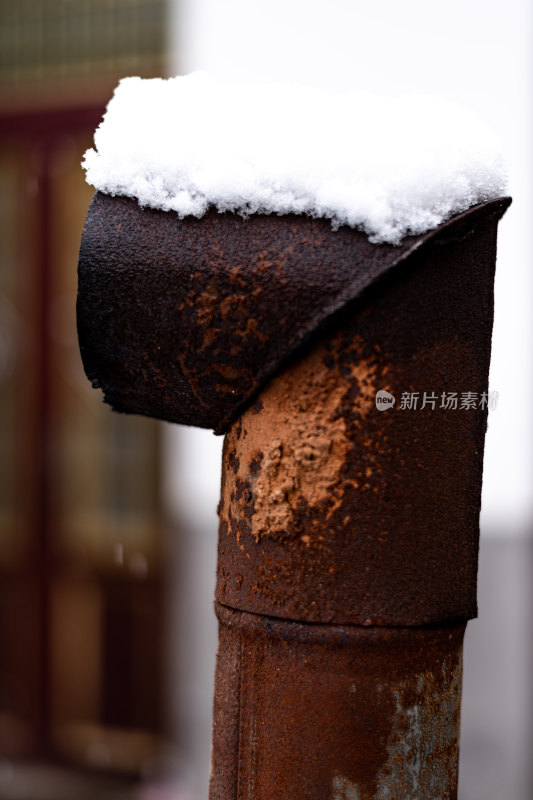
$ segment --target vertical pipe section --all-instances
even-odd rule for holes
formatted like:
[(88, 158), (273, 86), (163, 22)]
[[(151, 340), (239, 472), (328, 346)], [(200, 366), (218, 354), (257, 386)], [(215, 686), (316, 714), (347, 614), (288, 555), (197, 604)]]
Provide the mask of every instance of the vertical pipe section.
[(218, 604), (220, 639), (216, 679), (211, 800), (282, 800), (286, 798), (326, 800), (450, 800), (457, 797), (458, 745), (464, 624), (410, 628), (375, 628), (305, 624), (234, 611)]

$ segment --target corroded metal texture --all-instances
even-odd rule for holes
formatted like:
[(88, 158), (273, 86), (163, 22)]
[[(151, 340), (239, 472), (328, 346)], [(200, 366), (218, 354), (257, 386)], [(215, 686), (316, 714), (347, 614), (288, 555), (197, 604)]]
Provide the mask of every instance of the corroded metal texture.
[(455, 800), (457, 787), (458, 740), (462, 660), (461, 655), (464, 624), (437, 627), (392, 629), (300, 624), (243, 613), (218, 606), (220, 633), (215, 704), (211, 800), (387, 800)]
[[(429, 242), (343, 310), (326, 336), (270, 382), (259, 398), (230, 429), (226, 437), (221, 504), (217, 600), (233, 608), (301, 621), (367, 625), (422, 625), (475, 616), (479, 516), (486, 410), (479, 401), (487, 390), (492, 322), (492, 291), (497, 221), (491, 216), (474, 229), (457, 227)], [(377, 390), (386, 390), (397, 398), (394, 407), (379, 411), (375, 402)], [(402, 393), (417, 394), (417, 408), (401, 408)], [(457, 408), (445, 408), (450, 393), (456, 393)], [(469, 392), (476, 400), (475, 408), (460, 401)]]
[(179, 219), (175, 213), (141, 208), (135, 200), (96, 194), (90, 207), (82, 239), (79, 266), (78, 326), (81, 352), (89, 379), (103, 390), (105, 399), (117, 409), (224, 431), (269, 379), (342, 307), (390, 269), (398, 265), (430, 241), (444, 241), (450, 234), (496, 220), (509, 202), (504, 199), (476, 207), (427, 234), (406, 239), (399, 247), (370, 244), (365, 234), (345, 227), (333, 232), (329, 222), (300, 216), (253, 215), (245, 220), (235, 214), (211, 212), (201, 219)]
[[(217, 587), (220, 644), (217, 663), (211, 800), (455, 800), (456, 792), (462, 637), (466, 620), (475, 615), (478, 530), (492, 318), (497, 223), (510, 201), (505, 199), (478, 206), (425, 235), (405, 240), (400, 247), (370, 245), (362, 233), (304, 217), (251, 216), (210, 213), (200, 220), (139, 208), (134, 200), (96, 195), (89, 211), (80, 252), (78, 310), (80, 345), (87, 374), (114, 408), (225, 431)], [(394, 404), (377, 408), (376, 396), (381, 389)]]

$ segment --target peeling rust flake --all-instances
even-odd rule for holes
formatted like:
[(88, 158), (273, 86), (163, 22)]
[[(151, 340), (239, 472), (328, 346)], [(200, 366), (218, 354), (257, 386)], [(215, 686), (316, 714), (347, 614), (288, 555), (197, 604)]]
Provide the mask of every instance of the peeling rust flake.
[[(299, 537), (308, 545), (312, 531), (299, 524), (298, 510), (304, 508), (310, 511), (318, 509), (327, 519), (339, 505), (343, 489), (339, 481), (350, 445), (347, 438), (343, 406), (347, 394), (357, 385), (357, 397), (351, 408), (362, 420), (373, 404), (375, 394), (374, 367), (356, 356), (357, 343), (353, 342), (354, 362), (347, 377), (331, 359), (330, 347), (319, 345), (299, 364), (275, 378), (261, 395), (261, 405), (252, 407), (242, 418), (242, 434), (235, 427), (228, 433), (225, 446), (232, 475), (232, 480), (224, 481), (222, 494), (226, 508), (231, 509), (230, 492), (233, 479), (248, 485), (248, 505), (241, 502), (231, 512), (230, 526), (235, 524), (235, 515), (249, 518), (250, 534), (257, 543), (265, 536), (281, 540)], [(248, 430), (247, 423), (250, 416), (257, 418)]]

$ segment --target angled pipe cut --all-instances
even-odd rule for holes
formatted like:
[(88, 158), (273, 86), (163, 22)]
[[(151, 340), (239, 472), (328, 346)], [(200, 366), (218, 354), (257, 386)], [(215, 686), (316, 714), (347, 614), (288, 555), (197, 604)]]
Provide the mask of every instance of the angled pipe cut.
[[(511, 201), (505, 198), (475, 207), (422, 236), (408, 238), (398, 247), (370, 244), (364, 234), (344, 227), (334, 232), (326, 221), (294, 216), (250, 216), (210, 213), (200, 220), (140, 208), (133, 200), (96, 195), (89, 211), (80, 250), (78, 312), (80, 346), (87, 374), (115, 409), (225, 431), (216, 599), (221, 638), (217, 665), (211, 800), (342, 798), (378, 800), (395, 797), (456, 797), (462, 638), (466, 621), (475, 615), (479, 515), (492, 321), (497, 222)], [(375, 403), (379, 392), (389, 405)]]

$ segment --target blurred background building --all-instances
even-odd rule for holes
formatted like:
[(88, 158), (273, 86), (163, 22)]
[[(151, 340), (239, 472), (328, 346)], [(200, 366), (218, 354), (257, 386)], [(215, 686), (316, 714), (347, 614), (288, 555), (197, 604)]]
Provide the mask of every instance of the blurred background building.
[(85, 184), (80, 162), (117, 81), (126, 75), (165, 76), (203, 68), (224, 79), (286, 80), (393, 94), (408, 92), (437, 94), (477, 110), (501, 137), (509, 167), (513, 205), (500, 226), (491, 389), (499, 391), (499, 404), (489, 419), (483, 501), (479, 620), (469, 624), (466, 643), (460, 800), (530, 800), (532, 795), (531, 596), (532, 377), (532, 110), (532, 10), (527, 0), (494, 1), (349, 0), (79, 0), (0, 0), (0, 800), (143, 798), (147, 800), (203, 800), (207, 794), (216, 623), (212, 612), (221, 440), (209, 433), (111, 413), (85, 378), (78, 353), (75, 325), (76, 266), (80, 236), (92, 189)]
[(89, 145), (117, 80), (127, 74), (162, 75), (166, 68), (166, 3), (162, 0), (22, 0), (17, 2), (0, 3), (0, 607), (0, 797), (84, 797), (81, 787), (63, 786), (66, 772), (46, 781), (36, 770), (21, 770), (20, 764), (59, 764), (134, 778), (164, 754), (164, 628), (166, 616), (162, 513), (160, 495), (160, 428), (155, 421), (110, 414), (85, 379), (78, 351), (75, 320), (77, 254), (86, 211), (92, 195), (80, 168), (80, 156)]

